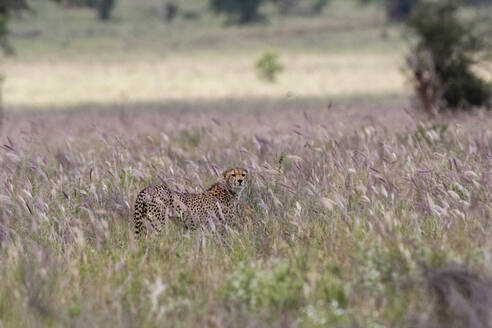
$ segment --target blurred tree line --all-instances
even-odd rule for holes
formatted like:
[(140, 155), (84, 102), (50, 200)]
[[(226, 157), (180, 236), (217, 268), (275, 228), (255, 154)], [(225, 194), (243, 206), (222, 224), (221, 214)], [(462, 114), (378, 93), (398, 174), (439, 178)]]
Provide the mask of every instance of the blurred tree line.
[(374, 3), (383, 6), (386, 12), (386, 15), (389, 21), (401, 21), (407, 18), (411, 12), (413, 8), (419, 0), (358, 0), (365, 5)]
[(216, 14), (225, 14), (228, 19), (228, 23), (248, 24), (256, 21), (260, 21), (264, 19), (259, 12), (261, 6), (267, 3), (273, 3), (278, 9), (281, 14), (302, 14), (313, 15), (320, 14), (329, 3), (332, 0), (209, 0), (210, 7)]
[(103, 21), (110, 20), (111, 13), (115, 6), (115, 0), (63, 0), (61, 1), (65, 6), (82, 7), (92, 8), (97, 11), (99, 18)]
[[(97, 10), (100, 20), (108, 20), (113, 9), (115, 5), (115, 0), (50, 0), (61, 4), (68, 7), (85, 7)], [(10, 14), (24, 10), (28, 10), (29, 8), (28, 1), (24, 0), (0, 0), (0, 34), (5, 32), (6, 23)]]
[[(420, 3), (424, 4), (429, 2), (429, 0), (359, 0), (360, 3), (364, 5), (371, 4), (375, 4), (383, 7), (386, 12), (387, 20), (395, 22), (401, 22), (406, 20), (410, 15), (414, 7)], [(481, 5), (492, 4), (492, 0), (453, 0), (452, 2), (456, 5), (478, 6)], [(444, 4), (448, 2), (447, 0), (436, 0), (430, 2), (435, 2), (435, 4)]]
[[(269, 3), (273, 3), (279, 10), (280, 14), (291, 14), (296, 13), (313, 14), (319, 14), (333, 0), (209, 0), (210, 8), (215, 12), (219, 14), (225, 14), (228, 18), (229, 23), (245, 24), (264, 19), (259, 12), (262, 5)], [(358, 2), (364, 5), (370, 4), (374, 4), (384, 8), (387, 17), (389, 21), (401, 22), (407, 19), (416, 5), (421, 2), (425, 2), (429, 0), (358, 0)], [(455, 0), (456, 4), (465, 5), (473, 5), (492, 4), (492, 0)], [(435, 0), (436, 3), (443, 3), (448, 0)]]

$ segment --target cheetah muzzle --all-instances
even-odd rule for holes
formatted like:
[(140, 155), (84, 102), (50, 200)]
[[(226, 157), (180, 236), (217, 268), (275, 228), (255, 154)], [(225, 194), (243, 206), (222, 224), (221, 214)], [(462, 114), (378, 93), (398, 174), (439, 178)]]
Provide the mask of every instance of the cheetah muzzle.
[(234, 221), (238, 199), (248, 180), (248, 170), (241, 168), (233, 168), (227, 170), (223, 173), (224, 181), (216, 183), (203, 193), (183, 193), (171, 190), (166, 185), (148, 186), (139, 193), (136, 199), (134, 210), (134, 218), (135, 234), (137, 238), (145, 231), (148, 223), (157, 231), (167, 219), (180, 223), (188, 228), (195, 229), (214, 219), (223, 224), (234, 226)]

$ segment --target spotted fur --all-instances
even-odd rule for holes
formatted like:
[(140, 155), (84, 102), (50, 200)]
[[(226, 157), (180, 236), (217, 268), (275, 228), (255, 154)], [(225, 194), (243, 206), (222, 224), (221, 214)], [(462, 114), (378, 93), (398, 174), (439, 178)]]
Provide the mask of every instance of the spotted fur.
[(146, 230), (148, 224), (155, 230), (159, 231), (163, 223), (168, 219), (176, 222), (193, 229), (205, 224), (215, 219), (221, 224), (234, 225), (234, 218), (236, 210), (237, 201), (248, 180), (248, 171), (241, 168), (233, 168), (225, 171), (223, 175), (225, 182), (218, 182), (202, 193), (183, 193), (172, 190), (165, 185), (151, 186), (145, 188), (137, 196), (134, 209), (134, 216), (135, 234), (137, 238)]

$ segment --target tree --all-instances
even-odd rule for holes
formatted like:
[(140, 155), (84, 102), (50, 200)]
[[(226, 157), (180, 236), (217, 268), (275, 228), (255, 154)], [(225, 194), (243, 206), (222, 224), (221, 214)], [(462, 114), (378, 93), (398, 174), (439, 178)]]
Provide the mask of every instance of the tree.
[(472, 106), (489, 106), (492, 93), (491, 85), (475, 74), (473, 68), (477, 63), (477, 58), (485, 49), (484, 38), (477, 34), (473, 24), (460, 20), (457, 14), (458, 7), (456, 1), (447, 0), (443, 2), (421, 2), (413, 11), (406, 24), (417, 40), (407, 61), (412, 74), (412, 80), (417, 95), (424, 110), (429, 111), (436, 109), (466, 109)]
[(213, 11), (219, 14), (223, 13), (228, 16), (228, 22), (233, 23), (245, 24), (260, 20), (262, 17), (259, 12), (260, 5), (266, 1), (264, 0), (210, 0), (210, 6)]

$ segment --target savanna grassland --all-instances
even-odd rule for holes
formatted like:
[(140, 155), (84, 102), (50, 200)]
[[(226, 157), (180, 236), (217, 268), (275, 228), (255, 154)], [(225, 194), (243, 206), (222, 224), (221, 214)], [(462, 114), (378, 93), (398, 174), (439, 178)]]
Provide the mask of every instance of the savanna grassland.
[[(430, 120), (414, 111), (401, 69), (406, 49), (399, 26), (385, 24), (383, 15), (373, 8), (361, 9), (336, 0), (321, 17), (271, 17), (270, 24), (225, 28), (210, 13), (166, 25), (160, 20), (159, 1), (120, 1), (112, 23), (96, 23), (92, 11), (60, 9), (38, 1), (34, 19), (15, 19), (11, 30), (17, 57), (3, 59), (5, 119), (1, 130), (0, 179), (0, 327), (490, 327), (492, 323), (492, 115), (485, 110)], [(186, 231), (170, 222), (161, 233), (137, 242), (133, 236), (132, 214), (135, 195), (148, 184), (164, 181), (175, 189), (198, 192), (220, 179), (220, 171), (231, 166), (245, 166), (251, 173), (250, 185), (242, 195), (249, 208), (239, 220), (241, 228), (222, 235), (212, 230)], [(285, 69), (274, 85), (257, 80), (253, 63), (265, 49), (277, 49)], [(202, 13), (197, 1), (182, 1), (186, 10)]]

